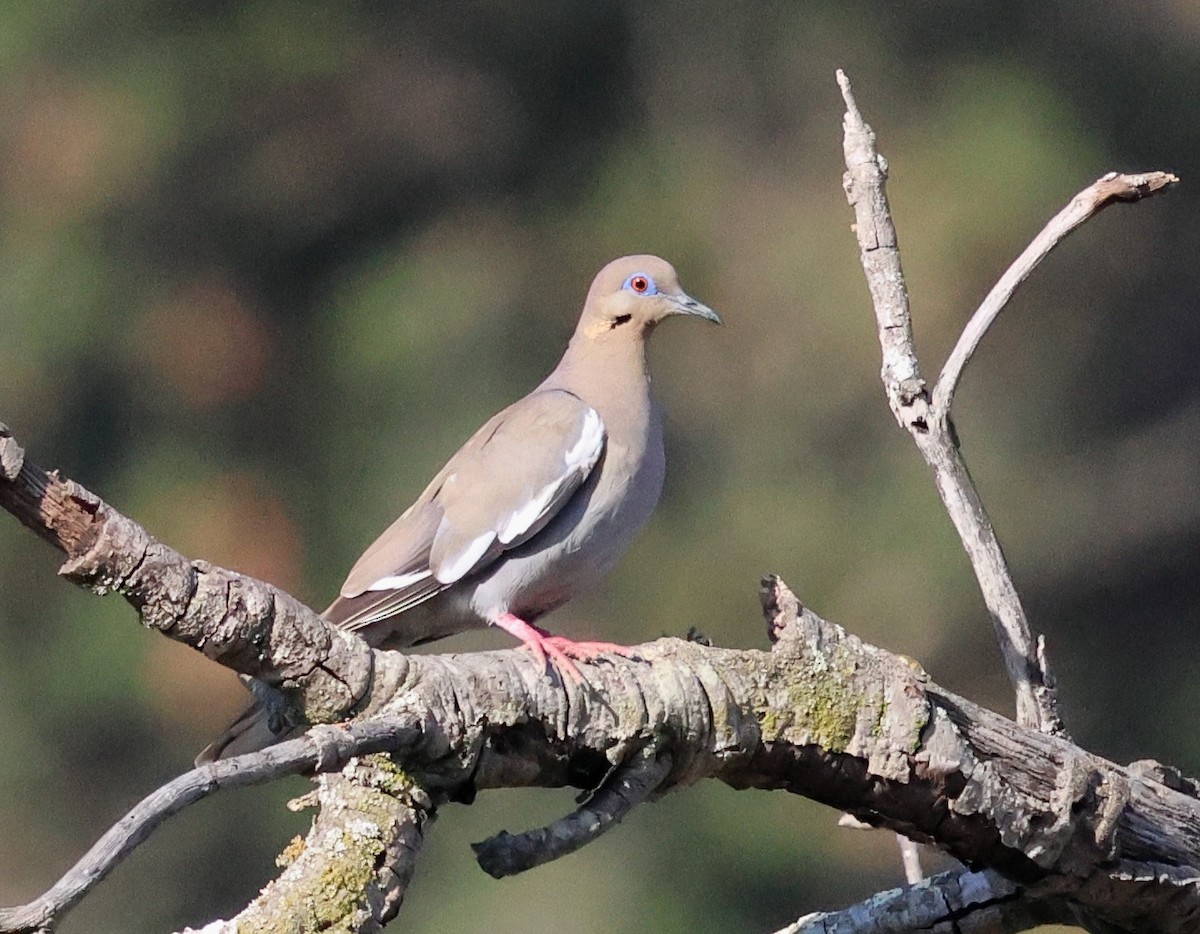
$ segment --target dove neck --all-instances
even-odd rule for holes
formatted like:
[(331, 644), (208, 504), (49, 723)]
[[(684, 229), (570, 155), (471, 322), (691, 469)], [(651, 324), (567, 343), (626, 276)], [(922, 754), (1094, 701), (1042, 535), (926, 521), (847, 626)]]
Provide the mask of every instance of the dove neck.
[(576, 333), (558, 365), (543, 383), (544, 388), (560, 388), (574, 393), (594, 405), (598, 399), (626, 396), (645, 396), (643, 388), (649, 383), (644, 342), (636, 336), (605, 335), (598, 338)]

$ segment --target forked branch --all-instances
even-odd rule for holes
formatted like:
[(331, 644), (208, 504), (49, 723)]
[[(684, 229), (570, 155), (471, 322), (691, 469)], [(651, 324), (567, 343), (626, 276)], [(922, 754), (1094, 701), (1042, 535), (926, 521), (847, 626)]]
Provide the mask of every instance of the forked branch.
[(1015, 690), (1018, 723), (1053, 734), (1066, 735), (1042, 637), (1034, 633), (1020, 600), (1002, 548), (961, 455), (948, 411), (962, 373), (986, 332), (1015, 291), (1046, 254), (1069, 233), (1108, 204), (1118, 201), (1135, 201), (1168, 189), (1178, 181), (1172, 174), (1157, 172), (1134, 175), (1108, 174), (1080, 194), (1054, 218), (1008, 270), (967, 325), (930, 396), (920, 370), (897, 239), (885, 191), (887, 161), (877, 152), (875, 135), (861, 115), (844, 72), (836, 73), (847, 110), (844, 120), (845, 192), (856, 213), (856, 228), (863, 268), (872, 294), (883, 358), (882, 376), (889, 404), (899, 423), (906, 428), (934, 473), (936, 486), (972, 564)]

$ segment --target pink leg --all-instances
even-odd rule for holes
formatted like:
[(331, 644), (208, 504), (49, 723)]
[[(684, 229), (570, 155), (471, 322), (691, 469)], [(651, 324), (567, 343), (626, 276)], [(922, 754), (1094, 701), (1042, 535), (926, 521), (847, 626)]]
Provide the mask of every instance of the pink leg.
[(607, 642), (578, 642), (559, 636), (552, 635), (545, 630), (524, 621), (510, 613), (504, 613), (491, 622), (520, 640), (529, 648), (544, 667), (549, 663), (577, 682), (585, 680), (575, 663), (575, 659), (585, 661), (605, 652), (629, 657), (633, 652), (629, 647)]

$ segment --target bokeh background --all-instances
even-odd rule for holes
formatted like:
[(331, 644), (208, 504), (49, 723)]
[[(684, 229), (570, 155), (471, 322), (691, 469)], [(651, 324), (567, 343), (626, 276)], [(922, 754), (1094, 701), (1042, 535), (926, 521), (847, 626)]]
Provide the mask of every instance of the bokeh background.
[[(839, 67), (846, 68), (892, 167), (891, 190), (927, 373), (933, 376), (970, 312), (1017, 251), (1070, 196), (1107, 170), (1177, 170), (1185, 184), (1160, 200), (1109, 210), (1059, 249), (1018, 296), (968, 371), (955, 414), (967, 454), (1038, 628), (1046, 632), (1070, 727), (1083, 745), (1122, 762), (1148, 756), (1200, 771), (1200, 661), (1200, 262), (1200, 7), (1192, 0), (1058, 4), (1011, 2), (388, 3), (11, 0), (0, 7), (0, 414), (38, 463), (62, 468), (183, 552), (264, 578), (321, 608), (357, 555), (480, 421), (533, 386), (557, 360), (593, 272), (616, 254), (651, 250), (673, 259), (688, 290), (723, 312), (725, 329), (669, 322), (651, 347), (658, 392), (669, 412), (669, 484), (655, 520), (602, 592), (555, 614), (556, 630), (635, 642), (697, 626), (724, 646), (764, 646), (756, 592), (761, 573), (779, 571), (814, 608), (869, 640), (919, 659), (938, 681), (1006, 713), (1012, 698), (971, 573), (914, 447), (893, 423), (881, 393), (873, 320), (841, 189)], [(623, 826), (577, 855), (519, 878), (495, 883), (474, 867), (468, 842), (549, 819), (571, 805), (567, 791), (497, 792), (442, 810), (398, 928), (414, 931), (769, 931), (812, 909), (841, 907), (901, 878), (891, 837), (835, 829), (835, 813), (799, 798), (703, 784), (636, 811)], [(122, 601), (94, 599), (55, 578), (56, 554), (0, 516), (0, 903), (20, 903), (40, 893), (137, 799), (178, 772), (244, 700), (236, 680), (189, 651), (140, 629)], [(220, 795), (171, 822), (68, 917), (63, 932), (159, 932), (236, 911), (275, 871), (273, 857), (308, 821), (282, 807), (301, 782)], [(489, 633), (447, 648), (508, 644)]]

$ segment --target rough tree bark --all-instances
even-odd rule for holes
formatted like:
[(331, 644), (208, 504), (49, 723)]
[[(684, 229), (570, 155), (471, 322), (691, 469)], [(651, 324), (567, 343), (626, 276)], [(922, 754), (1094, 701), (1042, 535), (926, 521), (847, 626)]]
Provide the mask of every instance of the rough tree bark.
[[(0, 932), (48, 931), (136, 845), (169, 816), (209, 793), (297, 772), (317, 774), (317, 817), (306, 840), (288, 850), (283, 874), (234, 920), (212, 922), (204, 931), (376, 931), (400, 909), (432, 807), (503, 786), (572, 786), (592, 792), (576, 811), (544, 829), (493, 838), (478, 847), (479, 864), (495, 877), (525, 870), (585, 845), (644, 800), (710, 777), (734, 786), (799, 793), (952, 854), (977, 871), (949, 873), (878, 896), (839, 913), (801, 918), (790, 931), (1016, 931), (1044, 921), (1082, 918), (1094, 928), (1168, 933), (1200, 930), (1200, 803), (1194, 783), (1157, 763), (1113, 764), (1071, 743), (1061, 726), (1043, 649), (1024, 621), (1014, 587), (988, 599), (1021, 701), (1019, 724), (940, 688), (917, 664), (868, 645), (811, 612), (778, 579), (768, 578), (761, 589), (771, 651), (736, 651), (667, 638), (639, 648), (640, 659), (613, 658), (586, 671), (594, 691), (550, 681), (529, 654), (517, 650), (450, 656), (414, 656), (374, 651), (273, 587), (177, 553), (82, 487), (38, 468), (0, 425), (0, 505), (67, 556), (61, 574), (93, 592), (121, 594), (145, 624), (260, 682), (281, 715), (325, 726), (261, 752), (203, 766), (158, 789), (109, 831), (69, 874), (29, 905), (0, 910)], [(941, 491), (970, 478), (935, 459), (957, 454), (947, 416), (955, 381), (987, 325), (977, 326), (963, 355), (928, 398), (913, 351), (906, 299), (882, 186), (885, 168), (842, 80), (847, 102), (848, 184), (880, 321), (889, 399), (932, 463)], [(985, 590), (1006, 573), (998, 544), (985, 546), (976, 566)], [(1133, 198), (1169, 184), (1167, 179), (1102, 179), (1121, 197)], [(968, 485), (948, 493), (967, 504), (968, 532), (987, 519)]]

